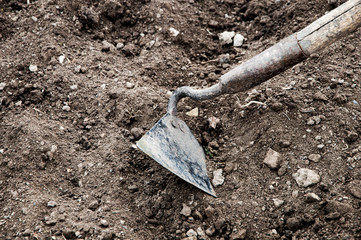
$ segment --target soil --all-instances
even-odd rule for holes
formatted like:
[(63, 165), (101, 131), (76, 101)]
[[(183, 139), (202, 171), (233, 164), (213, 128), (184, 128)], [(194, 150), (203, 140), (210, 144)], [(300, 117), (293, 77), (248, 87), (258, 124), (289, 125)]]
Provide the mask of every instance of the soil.
[[(178, 1), (152, 0), (134, 0), (78, 1), (56, 0), (27, 1), (3, 0), (0, 4), (0, 209), (0, 239), (261, 239), (361, 239), (361, 93), (361, 33), (360, 29), (283, 73), (249, 91), (200, 102), (184, 99), (178, 104), (180, 118), (186, 122), (207, 153), (207, 166), (211, 180), (216, 169), (223, 169), (224, 183), (216, 188), (217, 198), (208, 195), (172, 174), (136, 148), (135, 142), (165, 114), (170, 91), (185, 85), (203, 88), (213, 85), (222, 74), (294, 32), (301, 29), (344, 1), (272, 0), (187, 0)], [(299, 168), (311, 169), (320, 176), (320, 181), (312, 186), (300, 187), (293, 178)], [(217, 34), (233, 30), (247, 38), (242, 46), (221, 45)], [(278, 170), (269, 169), (263, 162), (270, 148), (279, 153), (281, 162)], [(200, 115), (193, 117), (185, 114), (198, 106)], [(211, 116), (221, 121), (215, 126), (208, 123)], [(179, 35), (171, 34), (170, 27), (179, 30)], [(245, 106), (250, 100), (264, 103)]]

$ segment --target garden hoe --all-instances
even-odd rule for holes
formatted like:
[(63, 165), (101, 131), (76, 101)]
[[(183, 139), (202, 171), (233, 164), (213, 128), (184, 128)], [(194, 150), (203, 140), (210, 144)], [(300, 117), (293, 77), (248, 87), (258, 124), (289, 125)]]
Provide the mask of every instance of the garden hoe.
[(361, 26), (361, 0), (350, 0), (312, 23), (300, 31), (282, 40), (278, 43), (221, 76), (218, 83), (206, 89), (197, 90), (187, 86), (176, 89), (169, 100), (166, 114), (137, 142), (137, 146), (148, 155), (163, 166), (181, 178), (199, 188), (209, 194), (216, 197), (216, 193), (213, 189), (208, 176), (205, 160), (205, 155), (202, 148), (191, 132), (185, 122), (178, 118), (176, 109), (177, 103), (181, 98), (188, 97), (194, 100), (204, 100), (214, 98), (223, 94), (231, 94), (247, 90), (256, 86), (306, 59), (312, 54), (317, 52), (343, 36), (354, 31)]

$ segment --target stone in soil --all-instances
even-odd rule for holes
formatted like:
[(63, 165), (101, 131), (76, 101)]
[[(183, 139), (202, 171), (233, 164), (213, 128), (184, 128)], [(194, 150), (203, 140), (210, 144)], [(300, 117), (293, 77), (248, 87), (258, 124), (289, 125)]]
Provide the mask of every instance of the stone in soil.
[(351, 195), (359, 199), (361, 199), (361, 180), (355, 180), (351, 182), (348, 185), (349, 193), (350, 191)]
[(232, 42), (233, 37), (235, 36), (235, 32), (234, 31), (228, 32), (230, 31), (226, 31), (219, 34), (219, 39), (222, 45), (231, 44)]
[(205, 233), (209, 236), (213, 236), (216, 230), (215, 228), (211, 226), (212, 227), (207, 228)]
[(246, 239), (247, 232), (246, 229), (242, 229), (232, 232), (231, 237), (230, 235), (230, 240), (241, 240)]
[(104, 40), (102, 43), (102, 46), (101, 51), (107, 52), (108, 51), (114, 51), (116, 48), (113, 44), (108, 42), (109, 41)]
[(316, 201), (320, 201), (321, 199), (317, 194), (313, 193), (309, 193), (305, 194), (305, 201), (309, 203), (316, 202)]
[(296, 217), (292, 217), (288, 219), (287, 219), (286, 223), (286, 227), (291, 230), (294, 231), (295, 231), (301, 228), (302, 226), (302, 222), (300, 218)]
[(310, 154), (308, 157), (309, 160), (315, 162), (319, 162), (321, 158), (321, 155), (319, 154)]
[(355, 142), (358, 138), (359, 137), (358, 133), (357, 133), (353, 131), (348, 131), (347, 134), (346, 138), (345, 136), (345, 141), (349, 143)]
[(6, 83), (5, 82), (1, 82), (0, 85), (0, 91), (4, 89), (6, 87)]
[(321, 92), (316, 92), (313, 97), (314, 100), (327, 101), (328, 99), (326, 95)]
[(270, 148), (269, 148), (265, 158), (263, 162), (270, 168), (273, 169), (278, 169), (280, 166), (282, 158), (281, 154), (277, 152)]
[(93, 200), (93, 201), (89, 203), (88, 208), (94, 211), (99, 207), (99, 204), (97, 200)]
[(199, 114), (199, 110), (197, 107), (187, 112), (186, 115), (192, 117), (197, 117)]
[(225, 179), (223, 175), (222, 176), (223, 171), (222, 169), (218, 169), (214, 171), (213, 174), (212, 184), (217, 187), (217, 186), (221, 186), (224, 182)]
[(110, 224), (106, 221), (108, 220), (102, 219), (101, 218), (99, 226), (100, 225), (102, 227), (108, 227), (109, 225)]
[(242, 45), (244, 41), (244, 36), (241, 36), (243, 35), (237, 33), (234, 37), (233, 41), (233, 45), (234, 47), (238, 47), (242, 46)]
[(183, 206), (181, 211), (180, 214), (185, 216), (188, 217), (190, 216), (192, 211), (190, 207), (183, 203), (182, 207)]
[(188, 237), (197, 236), (197, 232), (195, 230), (191, 229), (189, 229), (186, 234)]
[(211, 206), (209, 205), (205, 210), (205, 215), (209, 218), (210, 218), (214, 215), (215, 211), (215, 209)]
[(325, 207), (326, 212), (330, 213), (335, 212), (339, 212), (341, 214), (346, 214), (354, 211), (353, 207), (350, 205), (346, 203), (339, 202), (334, 200), (329, 200), (331, 201), (328, 201)]
[(274, 198), (273, 201), (276, 208), (277, 208), (283, 205), (284, 204), (284, 200), (278, 199), (279, 198)]
[(57, 203), (54, 201), (49, 201), (47, 204), (48, 207), (52, 207), (52, 208), (57, 206)]
[(142, 135), (143, 134), (143, 130), (139, 128), (133, 127), (135, 128), (132, 128), (130, 132), (131, 132), (131, 133), (134, 138), (134, 139), (138, 140)]
[(300, 168), (297, 172), (292, 175), (299, 187), (307, 187), (315, 184), (319, 182), (320, 182), (320, 177), (315, 171), (308, 169), (304, 168)]

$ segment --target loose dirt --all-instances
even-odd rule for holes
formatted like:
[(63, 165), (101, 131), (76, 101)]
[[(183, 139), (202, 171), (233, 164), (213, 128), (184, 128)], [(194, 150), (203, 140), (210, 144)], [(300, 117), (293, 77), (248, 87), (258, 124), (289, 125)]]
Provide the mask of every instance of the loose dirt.
[[(64, 0), (19, 1), (3, 0), (0, 6), (0, 239), (267, 239), (361, 239), (361, 233), (361, 93), (361, 33), (360, 29), (302, 63), (250, 91), (202, 102), (183, 99), (178, 105), (180, 118), (186, 121), (207, 154), (207, 167), (212, 180), (214, 170), (222, 169), (223, 184), (214, 188), (219, 198), (211, 197), (170, 173), (135, 147), (135, 142), (165, 114), (170, 91), (185, 85), (201, 88), (211, 86), (228, 70), (310, 23), (341, 3), (327, 4), (336, 1), (240, 0), (189, 0), (185, 1), (145, 0), (68, 1)], [(225, 31), (234, 31), (243, 35), (246, 39), (241, 47), (221, 44), (217, 35)], [(295, 178), (299, 169), (310, 169), (320, 180), (307, 187), (300, 187)], [(279, 153), (278, 166), (271, 170), (263, 161), (270, 148)], [(198, 116), (187, 116), (187, 112), (198, 107)], [(251, 101), (263, 103), (245, 105)]]

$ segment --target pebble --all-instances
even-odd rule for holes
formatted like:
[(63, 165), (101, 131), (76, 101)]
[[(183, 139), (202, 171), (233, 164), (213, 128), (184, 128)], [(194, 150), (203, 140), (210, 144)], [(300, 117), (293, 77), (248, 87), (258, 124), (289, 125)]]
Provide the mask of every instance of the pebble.
[(317, 194), (313, 193), (308, 193), (306, 194), (305, 195), (305, 202), (310, 203), (318, 201), (322, 200), (321, 199)]
[(244, 36), (238, 33), (234, 36), (233, 42), (233, 46), (235, 47), (239, 47), (243, 45), (244, 40)]
[(361, 199), (361, 180), (353, 180), (355, 181), (351, 181), (348, 186), (349, 191), (351, 194), (353, 196), (359, 199)]
[(171, 36), (175, 37), (179, 35), (180, 32), (174, 28), (172, 26), (171, 28), (170, 26), (169, 31), (171, 35)]
[(186, 115), (192, 117), (197, 117), (199, 114), (199, 110), (197, 107), (187, 112)]
[(109, 226), (108, 222), (104, 219), (102, 219), (101, 218), (100, 223), (99, 225), (103, 227), (108, 227)]
[(134, 44), (130, 43), (126, 44), (123, 48), (123, 50), (122, 50), (125, 55), (128, 56), (133, 56), (137, 54), (138, 53), (138, 49)]
[(247, 232), (246, 229), (241, 229), (235, 232), (232, 232), (231, 236), (230, 237), (231, 240), (241, 240), (246, 239)]
[(101, 51), (105, 52), (110, 51), (111, 51), (115, 50), (115, 46), (107, 41), (105, 40), (101, 42), (103, 43), (102, 44)]
[(235, 32), (233, 31), (229, 32), (231, 31), (226, 31), (224, 32), (219, 34), (219, 40), (220, 40), (222, 45), (229, 44), (233, 43), (232, 42), (233, 37), (235, 36)]
[(287, 140), (283, 139), (279, 141), (281, 142), (279, 143), (282, 148), (288, 148), (291, 144), (291, 142)]
[(322, 149), (323, 149), (325, 145), (324, 144), (321, 144), (317, 145), (317, 148), (321, 150)]
[(353, 131), (348, 131), (347, 134), (346, 138), (345, 136), (345, 141), (349, 143), (355, 142), (358, 138), (359, 137), (358, 133), (357, 133)]
[(345, 214), (353, 211), (354, 210), (352, 206), (346, 203), (339, 202), (334, 200), (329, 200), (331, 201), (328, 201), (325, 207), (326, 212), (330, 213), (335, 212), (339, 212), (341, 214)]
[(217, 118), (213, 116), (212, 116), (208, 118), (209, 126), (211, 128), (216, 129), (218, 123), (220, 123), (220, 119)]
[(185, 216), (188, 217), (190, 216), (192, 211), (190, 207), (183, 203), (182, 206), (183, 206), (181, 211), (180, 214)]
[(97, 200), (93, 200), (93, 201), (89, 203), (88, 208), (94, 211), (99, 207), (99, 204)]
[(37, 65), (31, 65), (30, 64), (29, 69), (31, 72), (35, 72), (39, 70), (38, 69)]
[(137, 140), (142, 136), (143, 132), (144, 131), (140, 128), (133, 127), (135, 128), (132, 128), (130, 132), (131, 132), (132, 136)]
[(214, 234), (216, 230), (215, 228), (211, 226), (212, 227), (207, 228), (205, 232), (208, 236), (210, 236), (214, 235)]
[(39, 21), (38, 20), (35, 16), (32, 16), (31, 19), (35, 22)]
[(297, 198), (298, 197), (299, 191), (297, 190), (293, 190), (292, 192), (292, 196), (293, 198)]
[(270, 107), (272, 110), (277, 112), (282, 110), (283, 108), (283, 104), (279, 102), (274, 102), (276, 103), (272, 103)]
[(124, 47), (124, 43), (117, 43), (116, 48), (119, 50), (123, 48)]
[(81, 73), (82, 71), (81, 66), (79, 65), (77, 65), (74, 69), (76, 73)]
[(76, 85), (71, 85), (70, 87), (71, 91), (72, 89), (73, 91), (78, 89), (78, 86)]
[(57, 205), (58, 204), (54, 201), (49, 201), (47, 204), (48, 207), (56, 207)]
[(326, 101), (328, 100), (327, 96), (321, 92), (316, 92), (313, 97), (313, 99), (317, 100)]
[(278, 199), (279, 198), (274, 198), (273, 201), (276, 208), (277, 208), (283, 205), (284, 204), (284, 200)]
[(278, 170), (277, 174), (279, 175), (277, 176), (282, 176), (286, 174), (287, 170), (287, 166), (283, 165), (285, 166), (281, 166)]
[(197, 236), (197, 232), (195, 230), (191, 229), (189, 229), (186, 234), (188, 237)]
[(212, 182), (214, 186), (221, 186), (224, 182), (225, 179), (223, 175), (222, 176), (223, 171), (222, 169), (218, 169), (213, 172), (213, 177)]
[(292, 218), (287, 219), (286, 224), (287, 228), (293, 231), (295, 231), (300, 228), (301, 228), (302, 224), (301, 219), (297, 217), (290, 217)]
[(6, 83), (5, 82), (1, 82), (0, 85), (0, 91), (4, 89), (6, 87)]
[(307, 187), (315, 184), (319, 182), (320, 182), (320, 177), (315, 171), (308, 169), (304, 168), (300, 168), (297, 172), (292, 175), (299, 187)]
[(205, 235), (205, 233), (201, 227), (198, 227), (196, 230), (197, 234), (197, 237), (198, 235), (200, 239), (204, 239)]
[(308, 157), (309, 160), (315, 162), (319, 162), (321, 159), (321, 155), (319, 154), (310, 154)]
[(62, 56), (59, 56), (58, 60), (60, 64), (64, 64), (63, 63), (65, 59), (65, 56), (64, 55), (60, 55)]
[(128, 190), (133, 193), (138, 191), (139, 190), (138, 186), (134, 185), (130, 185), (129, 187), (128, 185)]
[(270, 148), (269, 148), (265, 158), (263, 162), (265, 164), (270, 168), (273, 169), (278, 169), (280, 166), (281, 162), (281, 158), (282, 158), (281, 154), (277, 152)]
[(307, 121), (307, 125), (316, 125), (320, 123), (321, 121), (321, 117), (319, 116), (314, 116), (310, 117)]
[(205, 215), (209, 218), (210, 218), (214, 215), (215, 211), (215, 209), (211, 206), (209, 205), (205, 210)]
[(134, 83), (128, 82), (126, 82), (126, 87), (127, 89), (131, 89), (135, 87)]
[(62, 107), (62, 110), (65, 111), (69, 112), (70, 110), (70, 106), (66, 105)]

